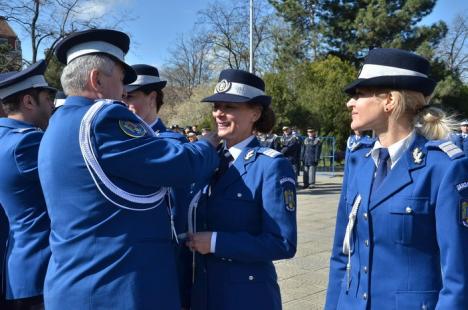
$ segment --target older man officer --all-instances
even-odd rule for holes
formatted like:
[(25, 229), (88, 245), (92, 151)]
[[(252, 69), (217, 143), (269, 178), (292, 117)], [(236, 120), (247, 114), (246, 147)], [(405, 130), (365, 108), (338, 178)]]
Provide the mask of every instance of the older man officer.
[(131, 83), (136, 77), (135, 72), (123, 59), (129, 47), (129, 37), (119, 31), (96, 29), (72, 34), (59, 42), (55, 51), (59, 61), (67, 64), (60, 79), (65, 92), (68, 96), (64, 104), (52, 117), (39, 151), (39, 174), (51, 220), (51, 235), (50, 240), (52, 255), (46, 277), (44, 293), (46, 309), (180, 309), (172, 238), (175, 232), (166, 206), (167, 186), (178, 184), (189, 184), (199, 178), (207, 178), (217, 166), (218, 160), (214, 146), (220, 141), (216, 138), (191, 144), (182, 144), (157, 137), (151, 128), (119, 101), (124, 94), (123, 84)]
[(2, 146), (0, 150), (0, 202), (8, 219), (10, 230), (6, 251), (5, 262), (1, 269), (6, 272), (3, 278), (7, 302), (5, 309), (36, 309), (42, 307), (43, 301), (42, 295), (44, 279), (50, 255), (49, 242), (50, 224), (37, 170), (37, 160), (39, 145), (53, 109), (53, 103), (51, 97), (55, 89), (49, 87), (43, 76), (46, 66), (43, 60), (20, 72), (15, 72), (0, 76), (0, 96), (7, 118), (0, 118), (0, 142)]

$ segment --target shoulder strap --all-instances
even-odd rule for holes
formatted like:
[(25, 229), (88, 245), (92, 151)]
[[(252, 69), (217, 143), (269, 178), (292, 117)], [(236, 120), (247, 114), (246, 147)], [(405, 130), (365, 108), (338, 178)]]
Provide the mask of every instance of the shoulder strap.
[(454, 159), (459, 158), (464, 156), (464, 152), (450, 140), (433, 140), (426, 143), (426, 147), (429, 149), (438, 149), (442, 151), (447, 154), (449, 158)]

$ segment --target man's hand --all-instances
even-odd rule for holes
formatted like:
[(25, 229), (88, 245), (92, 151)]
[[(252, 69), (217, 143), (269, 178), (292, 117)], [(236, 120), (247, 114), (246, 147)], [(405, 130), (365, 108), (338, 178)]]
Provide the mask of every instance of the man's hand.
[(207, 140), (212, 146), (216, 148), (219, 144), (221, 140), (222, 139), (218, 136), (217, 132), (210, 132), (200, 138), (202, 140)]
[(212, 232), (200, 232), (193, 234), (189, 234), (187, 243), (186, 244), (192, 251), (196, 251), (203, 255), (206, 254), (210, 253), (211, 243)]

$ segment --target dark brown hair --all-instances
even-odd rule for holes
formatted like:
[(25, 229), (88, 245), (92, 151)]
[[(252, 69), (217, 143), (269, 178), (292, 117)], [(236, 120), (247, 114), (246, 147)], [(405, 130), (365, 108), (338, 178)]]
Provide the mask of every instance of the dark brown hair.
[(147, 87), (144, 86), (138, 89), (139, 90), (146, 94), (144, 95), (148, 95), (153, 91), (155, 91), (157, 95), (156, 98), (156, 112), (159, 113), (159, 111), (164, 103), (164, 94), (162, 90), (163, 89), (156, 89), (148, 87)]
[(22, 91), (18, 93), (11, 95), (2, 100), (3, 108), (4, 112), (8, 115), (19, 112), (20, 110), (20, 104), (22, 100), (25, 95), (29, 95), (33, 97), (37, 103), (38, 102), (39, 102), (38, 96), (41, 89), (27, 89), (29, 90)]
[(253, 124), (253, 129), (261, 133), (269, 133), (273, 128), (275, 124), (276, 119), (275, 114), (271, 108), (270, 106), (264, 106), (257, 104), (251, 104), (254, 106), (259, 106), (261, 110), (261, 115), (259, 119)]

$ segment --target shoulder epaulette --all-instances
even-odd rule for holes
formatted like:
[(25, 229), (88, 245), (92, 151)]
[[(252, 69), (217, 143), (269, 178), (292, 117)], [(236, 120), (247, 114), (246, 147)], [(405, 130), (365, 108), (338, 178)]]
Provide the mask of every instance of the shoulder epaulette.
[(279, 156), (283, 154), (273, 149), (266, 147), (260, 147), (257, 151), (257, 153), (263, 154), (270, 157), (274, 158)]
[(33, 127), (26, 127), (24, 128), (17, 128), (13, 130), (12, 131), (12, 132), (17, 133), (24, 133), (36, 131), (42, 131), (41, 129)]
[(362, 139), (353, 145), (351, 146), (350, 151), (352, 152), (356, 151), (360, 149), (368, 148), (372, 148), (375, 142), (375, 139), (369, 138), (362, 138)]
[(443, 140), (433, 140), (426, 143), (426, 147), (429, 149), (439, 149), (441, 150), (447, 154), (449, 158), (454, 159), (459, 158), (464, 156), (464, 152), (457, 146), (451, 141)]
[(94, 103), (101, 102), (101, 101), (105, 103), (106, 104), (117, 104), (121, 105), (126, 106), (126, 104), (120, 101), (111, 99), (98, 99), (97, 101), (96, 99)]

